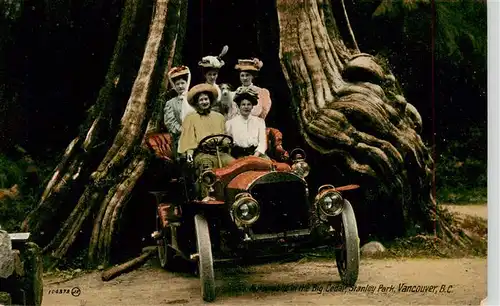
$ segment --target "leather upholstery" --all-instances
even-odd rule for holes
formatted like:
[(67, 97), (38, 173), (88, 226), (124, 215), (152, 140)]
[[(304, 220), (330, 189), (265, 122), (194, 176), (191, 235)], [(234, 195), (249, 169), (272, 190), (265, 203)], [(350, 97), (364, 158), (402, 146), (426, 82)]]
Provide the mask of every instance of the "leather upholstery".
[[(153, 133), (146, 136), (146, 143), (148, 147), (152, 150), (156, 157), (166, 160), (171, 161), (173, 155), (171, 143), (173, 139), (169, 133)], [(266, 130), (268, 145), (266, 153), (271, 159), (281, 162), (286, 162), (289, 158), (289, 154), (283, 147), (283, 138), (282, 134), (278, 129), (269, 127)]]
[(152, 150), (156, 157), (169, 161), (171, 161), (173, 156), (172, 151), (171, 142), (172, 144), (172, 136), (168, 133), (153, 133), (146, 136), (146, 143), (148, 147)]
[(266, 153), (269, 157), (275, 160), (282, 162), (289, 160), (289, 154), (283, 147), (283, 138), (282, 134), (278, 129), (269, 127), (266, 130), (268, 146)]

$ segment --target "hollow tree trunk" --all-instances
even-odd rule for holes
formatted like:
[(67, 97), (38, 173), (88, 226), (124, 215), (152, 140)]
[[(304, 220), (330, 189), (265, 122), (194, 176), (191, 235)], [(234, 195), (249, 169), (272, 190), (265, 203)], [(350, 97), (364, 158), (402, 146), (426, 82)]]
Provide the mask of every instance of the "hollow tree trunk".
[[(279, 25), (280, 61), (293, 98), (294, 117), (310, 151), (319, 153), (327, 163), (335, 163), (353, 183), (361, 184), (363, 203), (355, 203), (356, 210), (373, 211), (370, 222), (384, 224), (392, 222), (396, 235), (402, 235), (416, 228), (429, 232), (434, 229), (435, 201), (431, 193), (432, 181), (432, 159), (420, 136), (422, 121), (416, 109), (405, 100), (392, 74), (371, 58), (347, 47), (335, 21), (330, 0), (276, 0), (276, 6)], [(91, 110), (80, 135), (71, 142), (47, 186), (38, 206), (25, 220), (24, 229), (33, 232), (37, 241), (56, 259), (64, 257), (87, 222), (91, 223), (88, 256), (91, 262), (105, 265), (109, 262), (111, 245), (120, 217), (136, 183), (148, 164), (148, 154), (142, 151), (145, 133), (157, 129), (161, 118), (161, 105), (152, 102), (166, 70), (178, 60), (186, 22), (187, 0), (156, 0), (140, 67), (136, 73), (127, 62), (138, 49), (131, 41), (141, 28), (139, 13), (147, 6), (147, 0), (126, 0), (120, 32), (106, 80), (95, 105)], [(120, 108), (119, 92), (131, 90), (126, 106)], [(351, 35), (344, 39), (356, 46), (354, 35), (350, 30)], [(443, 220), (443, 230), (453, 234)], [(113, 114), (120, 114), (121, 120), (118, 124)], [(135, 81), (127, 87), (132, 74)]]
[[(161, 117), (158, 113), (161, 109), (152, 103), (165, 74), (179, 52), (177, 40), (182, 40), (184, 20), (188, 2), (180, 0), (157, 0), (154, 6), (143, 56), (127, 103), (117, 128), (110, 124), (115, 92), (120, 83), (121, 71), (127, 64), (125, 60), (138, 50), (130, 46), (132, 37), (140, 30), (140, 12), (149, 2), (140, 0), (126, 0), (119, 36), (115, 48), (114, 56), (98, 100), (91, 110), (87, 122), (82, 128), (82, 134), (71, 142), (48, 184), (37, 207), (24, 222), (25, 229), (34, 232), (43, 232), (52, 217), (60, 215), (59, 208), (73, 203), (63, 202), (71, 194), (77, 192), (79, 198), (75, 200), (72, 209), (59, 225), (58, 231), (48, 239), (43, 252), (49, 252), (56, 261), (65, 255), (90, 217), (93, 225), (88, 252), (89, 261), (106, 265), (109, 261), (111, 242), (124, 207), (137, 181), (143, 173), (148, 161), (148, 155), (143, 152), (142, 145), (145, 133), (157, 128)], [(116, 133), (110, 144), (105, 138), (115, 130)]]

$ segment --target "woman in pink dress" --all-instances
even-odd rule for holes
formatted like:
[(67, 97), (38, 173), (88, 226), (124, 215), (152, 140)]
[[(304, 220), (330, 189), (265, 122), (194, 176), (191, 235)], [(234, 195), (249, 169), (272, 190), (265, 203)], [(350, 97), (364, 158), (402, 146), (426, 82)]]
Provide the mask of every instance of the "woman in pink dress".
[[(258, 96), (258, 103), (252, 108), (251, 115), (259, 117), (265, 120), (270, 111), (272, 104), (270, 93), (267, 89), (254, 85), (254, 80), (257, 76), (263, 66), (263, 62), (256, 58), (250, 59), (239, 59), (235, 67), (235, 69), (239, 71), (241, 86), (236, 90), (235, 94), (237, 95), (247, 91), (249, 87), (253, 91), (257, 92)], [(277, 129), (268, 126), (266, 129), (267, 140), (269, 144), (273, 144), (269, 147), (265, 154), (272, 158), (283, 162), (289, 158), (288, 153), (283, 147), (283, 137), (281, 132)]]
[(237, 65), (236, 63), (235, 69), (239, 71), (239, 74), (241, 85), (236, 91), (236, 95), (239, 91), (243, 91), (247, 87), (252, 87), (252, 89), (258, 93), (258, 103), (253, 109), (251, 115), (259, 117), (265, 120), (271, 108), (272, 103), (269, 91), (267, 89), (256, 86), (253, 82), (263, 65), (263, 62), (256, 58), (250, 59), (239, 59)]

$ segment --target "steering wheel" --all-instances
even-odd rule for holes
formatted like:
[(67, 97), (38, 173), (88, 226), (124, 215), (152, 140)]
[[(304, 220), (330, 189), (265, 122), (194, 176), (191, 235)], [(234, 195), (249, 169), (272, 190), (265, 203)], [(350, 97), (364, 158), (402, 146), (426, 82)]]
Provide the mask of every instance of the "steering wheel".
[(231, 136), (223, 134), (218, 134), (214, 135), (210, 135), (204, 138), (199, 142), (197, 150), (201, 153), (210, 154), (214, 154), (217, 150), (217, 148), (224, 147), (232, 147), (233, 145), (233, 139)]

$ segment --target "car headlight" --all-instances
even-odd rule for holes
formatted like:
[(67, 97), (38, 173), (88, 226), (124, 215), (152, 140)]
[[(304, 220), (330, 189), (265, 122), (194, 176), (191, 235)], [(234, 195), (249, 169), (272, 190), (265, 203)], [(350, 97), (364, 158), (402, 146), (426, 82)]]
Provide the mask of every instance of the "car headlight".
[(310, 166), (305, 161), (301, 160), (296, 162), (291, 166), (292, 171), (299, 176), (303, 178), (307, 177), (310, 171)]
[(231, 209), (231, 213), (235, 221), (239, 224), (248, 225), (252, 224), (257, 221), (260, 215), (260, 206), (258, 202), (249, 194), (245, 193), (236, 197), (236, 199), (232, 205)]
[(327, 216), (337, 216), (342, 212), (344, 204), (344, 200), (338, 191), (330, 190), (323, 193), (319, 195), (316, 201), (317, 208), (320, 213)]
[(215, 172), (209, 169), (207, 170), (206, 170), (201, 174), (199, 178), (200, 182), (208, 187), (212, 187), (216, 182), (217, 178)]

